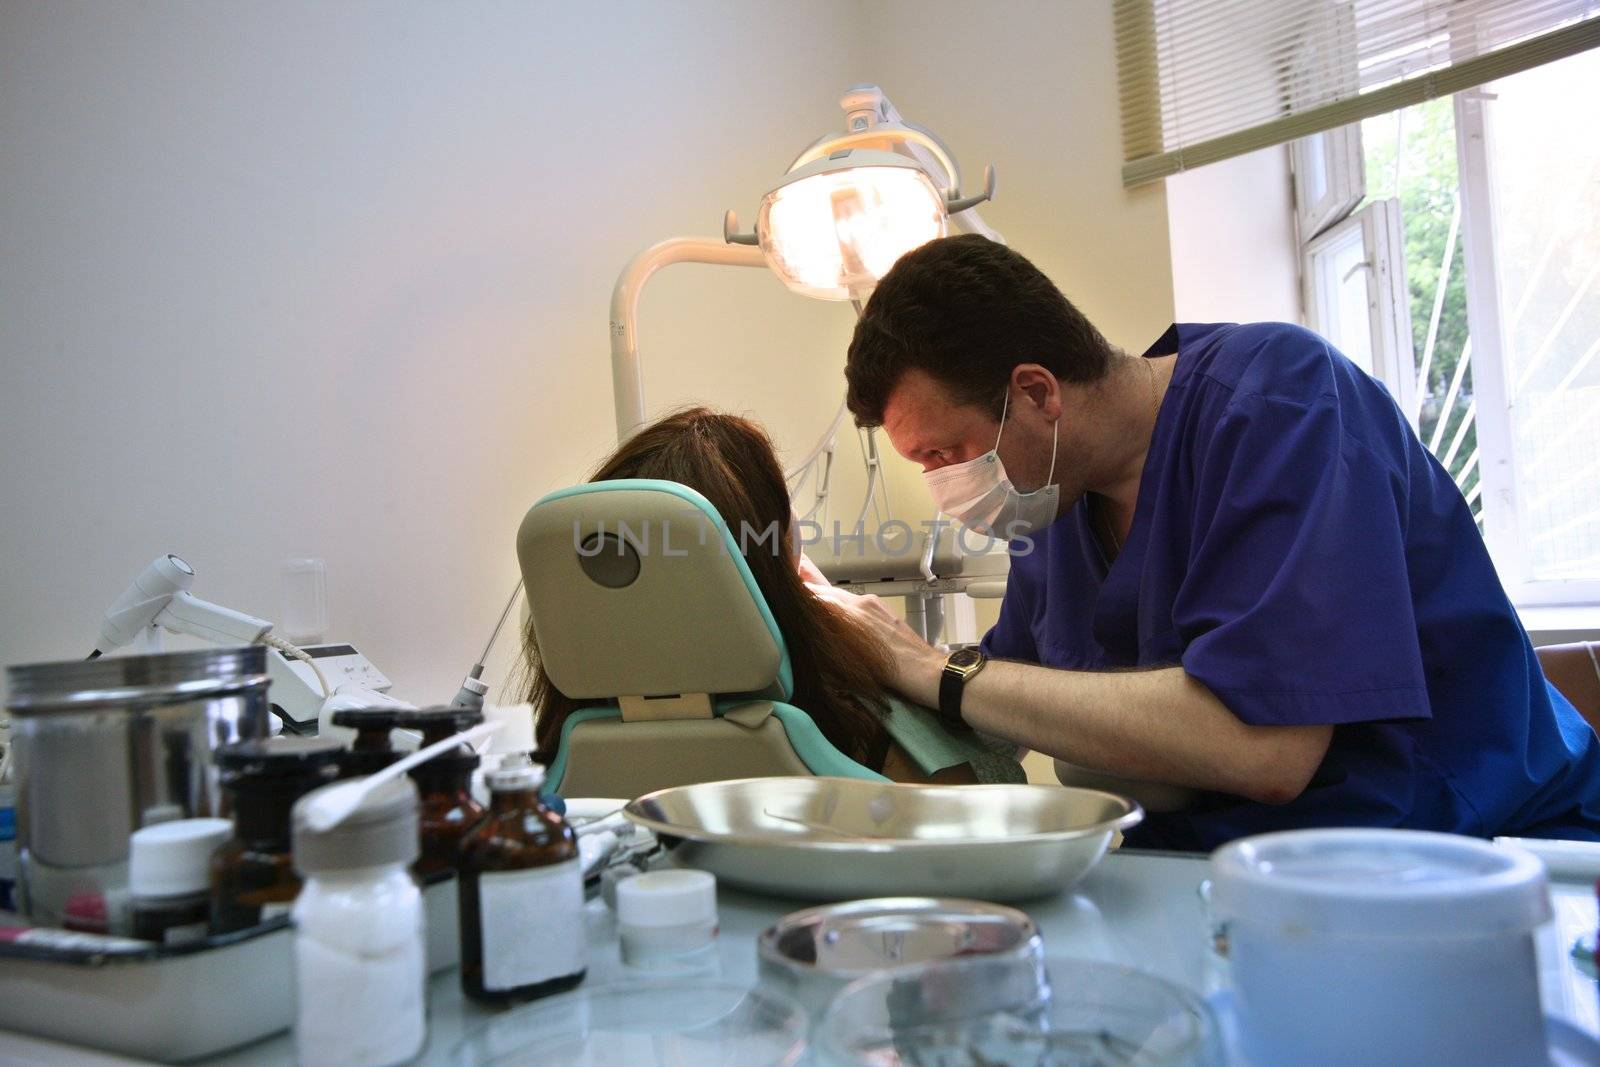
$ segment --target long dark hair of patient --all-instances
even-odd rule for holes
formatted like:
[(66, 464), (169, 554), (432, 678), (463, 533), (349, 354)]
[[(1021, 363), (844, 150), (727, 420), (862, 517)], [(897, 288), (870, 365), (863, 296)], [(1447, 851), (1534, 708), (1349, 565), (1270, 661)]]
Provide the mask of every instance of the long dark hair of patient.
[[(738, 545), (741, 522), (762, 533), (775, 521), (781, 534), (777, 542), (750, 537), (745, 559), (787, 644), (794, 680), (793, 704), (808, 713), (827, 739), (844, 754), (872, 769), (882, 768), (889, 739), (881, 718), (887, 712), (886, 695), (876, 679), (884, 675), (888, 656), (882, 642), (835, 607), (814, 597), (803, 585), (790, 552), (791, 515), (788, 491), (769, 438), (757, 423), (698, 407), (670, 414), (633, 435), (595, 473), (590, 481), (636, 478), (679, 482), (703, 494), (714, 505)], [(535, 707), (537, 759), (548, 764), (556, 755), (564, 722), (579, 705), (555, 687), (541, 665), (531, 620), (524, 633), (524, 656), (529, 686), (526, 699)]]

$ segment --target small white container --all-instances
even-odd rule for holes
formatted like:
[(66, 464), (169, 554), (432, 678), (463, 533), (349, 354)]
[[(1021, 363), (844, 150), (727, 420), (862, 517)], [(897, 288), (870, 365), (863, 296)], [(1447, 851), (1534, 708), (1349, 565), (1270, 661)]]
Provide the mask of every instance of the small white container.
[(210, 855), (232, 834), (232, 823), (224, 818), (179, 819), (146, 826), (130, 835), (129, 888), (135, 936), (170, 944), (204, 940), (209, 934), (207, 899)]
[(1395, 830), (1308, 830), (1253, 836), (1227, 845), (1212, 855), (1212, 909), (1226, 931), (1241, 1036), (1249, 1062), (1264, 1065), (1500, 1067), (1548, 1062), (1548, 1046), (1538, 987), (1533, 930), (1551, 918), (1544, 866), (1531, 855), (1448, 834)]
[(686, 869), (648, 872), (622, 881), (616, 885), (616, 905), (621, 961), (630, 967), (656, 972), (707, 974), (716, 970), (718, 923), (715, 877), (707, 872)]

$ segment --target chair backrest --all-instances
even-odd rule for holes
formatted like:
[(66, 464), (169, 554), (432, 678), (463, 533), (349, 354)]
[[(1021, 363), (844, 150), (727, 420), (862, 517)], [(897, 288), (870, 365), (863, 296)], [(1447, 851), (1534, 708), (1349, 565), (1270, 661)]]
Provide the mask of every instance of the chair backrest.
[(1600, 642), (1580, 642), (1570, 644), (1539, 647), (1536, 651), (1546, 677), (1576, 708), (1591, 726), (1600, 731)]
[[(829, 745), (806, 715), (787, 703), (793, 692), (792, 670), (782, 634), (731, 532), (708, 500), (682, 484), (651, 480), (617, 480), (587, 484), (550, 494), (531, 507), (518, 530), (517, 549), (542, 664), (556, 688), (586, 707), (568, 719), (550, 779), (566, 795), (635, 796), (654, 788), (723, 778), (812, 773), (878, 778)], [(755, 551), (783, 551), (773, 537)]]

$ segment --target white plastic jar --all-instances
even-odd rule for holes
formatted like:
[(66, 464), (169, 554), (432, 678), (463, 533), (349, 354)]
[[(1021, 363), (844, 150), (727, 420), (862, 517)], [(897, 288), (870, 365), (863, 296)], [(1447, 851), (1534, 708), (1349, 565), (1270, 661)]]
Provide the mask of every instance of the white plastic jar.
[(700, 870), (675, 869), (646, 872), (619, 882), (616, 887), (616, 910), (621, 961), (630, 968), (663, 974), (712, 976), (718, 972), (718, 919), (715, 876)]
[(1226, 932), (1241, 1039), (1249, 1062), (1317, 1067), (1437, 1067), (1499, 1067), (1550, 1062), (1537, 978), (1534, 929), (1552, 916), (1543, 863), (1525, 852), (1499, 849), (1483, 841), (1441, 833), (1364, 829), (1296, 831), (1255, 836), (1227, 845), (1213, 854), (1211, 905)]
[(421, 1050), (425, 1039), (425, 923), (422, 894), (408, 867), (419, 855), (416, 789), (407, 777), (375, 789), (350, 816), (327, 832), (313, 832), (305, 824), (306, 807), (322, 790), (305, 795), (294, 807), (293, 861), (306, 880), (290, 914), (295, 930), (296, 1019), (294, 1036), (297, 1062), (303, 1067), (384, 1067), (409, 1061)]

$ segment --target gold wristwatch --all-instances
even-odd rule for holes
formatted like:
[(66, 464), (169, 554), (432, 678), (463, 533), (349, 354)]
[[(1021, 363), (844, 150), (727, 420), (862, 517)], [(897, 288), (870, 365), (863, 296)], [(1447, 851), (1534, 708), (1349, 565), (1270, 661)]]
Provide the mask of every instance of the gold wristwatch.
[(953, 651), (946, 660), (942, 670), (939, 691), (939, 714), (947, 721), (956, 724), (963, 724), (961, 712), (962, 697), (966, 683), (986, 665), (988, 659), (976, 646)]

